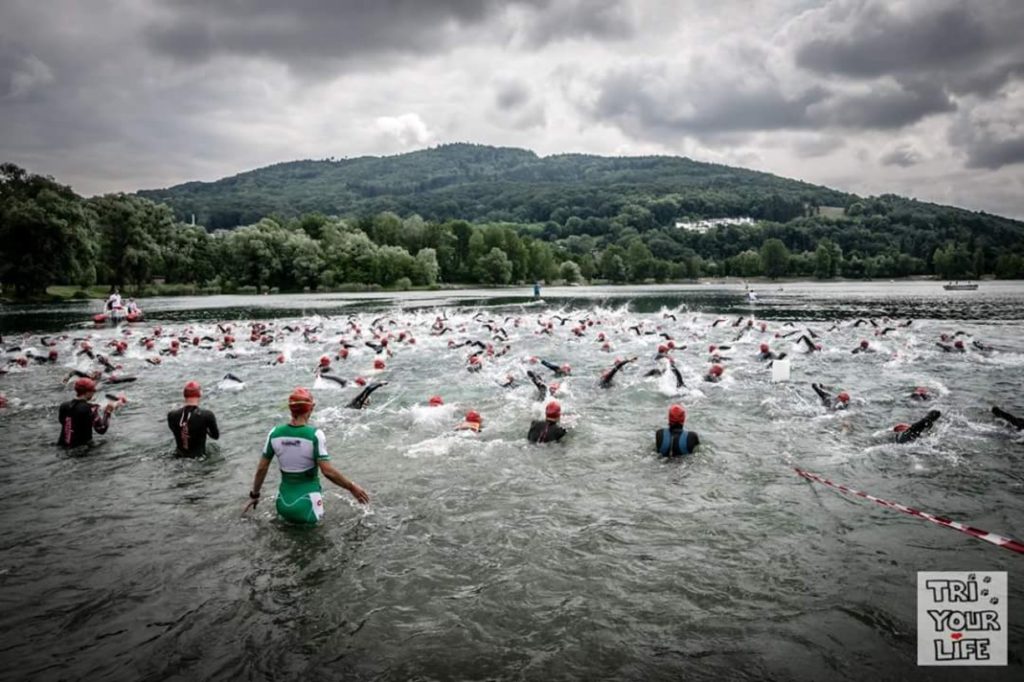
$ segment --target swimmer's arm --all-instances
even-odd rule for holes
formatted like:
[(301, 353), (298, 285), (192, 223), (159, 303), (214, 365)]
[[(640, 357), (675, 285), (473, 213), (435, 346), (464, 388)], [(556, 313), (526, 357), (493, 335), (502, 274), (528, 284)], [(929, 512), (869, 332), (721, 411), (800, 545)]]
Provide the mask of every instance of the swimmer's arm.
[(103, 434), (108, 430), (110, 417), (113, 411), (113, 405), (109, 403), (102, 409), (97, 406), (93, 406), (93, 428), (96, 433)]
[[(271, 462), (269, 458), (262, 456), (258, 464), (254, 478), (249, 501), (243, 510), (243, 514), (251, 509), (255, 508), (259, 500), (259, 494), (263, 484)], [(254, 493), (257, 497), (251, 497)]]
[(209, 412), (209, 420), (207, 432), (210, 437), (215, 440), (219, 440), (219, 428), (217, 423), (216, 418), (213, 412)]
[(369, 503), (369, 497), (365, 490), (355, 483), (346, 477), (339, 471), (327, 460), (321, 460), (317, 462), (321, 472), (328, 480), (349, 491), (356, 500), (363, 504)]

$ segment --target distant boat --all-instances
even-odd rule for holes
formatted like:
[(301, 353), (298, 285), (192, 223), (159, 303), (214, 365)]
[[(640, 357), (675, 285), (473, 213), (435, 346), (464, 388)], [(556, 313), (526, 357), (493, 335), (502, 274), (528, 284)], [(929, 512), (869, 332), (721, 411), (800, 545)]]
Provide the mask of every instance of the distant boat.
[(944, 289), (948, 291), (961, 291), (978, 290), (978, 283), (969, 283), (951, 282), (943, 286)]

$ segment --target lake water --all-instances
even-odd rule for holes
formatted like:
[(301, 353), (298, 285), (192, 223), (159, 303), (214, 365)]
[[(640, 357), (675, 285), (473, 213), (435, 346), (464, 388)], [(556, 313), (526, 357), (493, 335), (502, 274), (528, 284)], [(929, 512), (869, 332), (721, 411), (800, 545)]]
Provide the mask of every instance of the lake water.
[[(91, 451), (68, 453), (55, 448), (57, 406), (71, 395), (61, 380), (70, 369), (96, 366), (71, 354), (73, 339), (89, 335), (97, 349), (124, 330), (91, 328), (99, 302), (2, 309), (3, 345), (41, 348), (40, 335), (58, 337), (59, 364), (16, 368), (0, 378), (9, 406), (0, 412), (2, 679), (526, 679), (1018, 680), (1024, 663), (1024, 556), (806, 481), (793, 473), (795, 465), (881, 497), (1020, 539), (1024, 536), (1024, 437), (991, 418), (993, 404), (1024, 415), (1024, 282), (985, 282), (977, 292), (946, 292), (935, 282), (762, 285), (752, 305), (740, 286), (545, 288), (536, 302), (528, 288), (384, 294), (144, 299), (148, 322), (132, 328), (123, 371), (140, 377), (122, 388), (130, 401)], [(916, 667), (916, 572), (926, 570), (1008, 571), (1010, 667), (996, 670)], [(325, 431), (334, 464), (371, 493), (368, 509), (325, 480), (326, 518), (316, 529), (290, 527), (275, 518), (272, 499), (279, 476), (273, 466), (256, 513), (241, 515), (267, 431), (287, 419), (286, 396), (297, 385), (315, 386), (314, 423)], [(371, 376), (374, 351), (364, 345), (374, 321), (395, 332), (411, 330), (416, 345), (392, 341), (383, 387), (364, 411), (344, 409), (356, 389), (313, 385), (312, 368), (345, 337), (356, 344), (348, 360), (333, 363), (343, 377)], [(176, 460), (165, 417), (188, 379), (199, 379), (221, 426), (222, 437), (204, 460)], [(573, 366), (557, 394), (572, 430), (565, 443), (533, 447), (524, 436), (543, 408), (526, 377), (530, 355)], [(191, 347), (153, 367), (137, 340), (159, 324), (168, 333), (218, 336), (215, 323), (232, 324), (239, 357)], [(666, 462), (653, 452), (653, 436), (673, 402), (683, 402), (703, 444), (694, 456)], [(490, 319), (507, 331), (511, 350), (474, 375), (465, 370), (470, 348), (449, 349), (448, 342), (475, 339), (502, 347), (482, 325)], [(673, 352), (687, 386), (677, 390), (669, 376), (646, 378), (664, 332), (685, 349)], [(297, 330), (266, 349), (249, 342), (248, 322), (322, 328), (310, 342)], [(892, 424), (916, 420), (933, 407), (944, 414), (927, 436), (907, 446), (889, 442)], [(754, 357), (762, 341), (793, 354), (792, 381), (773, 385), (770, 370)], [(850, 409), (826, 412), (810, 388), (812, 380), (852, 394)], [(721, 384), (705, 384), (709, 344), (732, 345)], [(779, 334), (808, 327), (820, 334), (824, 352), (806, 355)], [(596, 379), (619, 355), (640, 357), (605, 391)], [(481, 412), (486, 427), (478, 436), (451, 430), (468, 408)], [(971, 352), (951, 355), (934, 345), (940, 334), (961, 331)], [(915, 320), (882, 337), (856, 319)], [(926, 406), (907, 399), (916, 386), (927, 386), (936, 398)], [(768, 324), (737, 339), (739, 315)], [(218, 384), (229, 370), (246, 381), (240, 392)], [(429, 328), (441, 314), (454, 331), (433, 337)], [(863, 338), (880, 351), (869, 356), (849, 353)], [(584, 317), (595, 323), (580, 338), (571, 329)], [(522, 382), (514, 391), (498, 386), (509, 373)], [(445, 397), (442, 409), (423, 406), (432, 393)], [(990, 343), (997, 351), (978, 353), (969, 341)], [(268, 365), (279, 351), (288, 357), (283, 365)], [(602, 352), (599, 331), (614, 347)], [(553, 334), (536, 333), (550, 320)]]

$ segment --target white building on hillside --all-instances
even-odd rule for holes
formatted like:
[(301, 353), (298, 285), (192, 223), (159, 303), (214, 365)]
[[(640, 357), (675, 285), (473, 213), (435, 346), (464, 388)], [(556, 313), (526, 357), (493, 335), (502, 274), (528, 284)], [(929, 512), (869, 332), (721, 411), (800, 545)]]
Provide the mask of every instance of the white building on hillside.
[(725, 218), (705, 219), (689, 221), (677, 221), (675, 224), (676, 229), (681, 229), (695, 232), (703, 234), (714, 228), (729, 225), (754, 225), (754, 219), (747, 217), (732, 217), (730, 218)]

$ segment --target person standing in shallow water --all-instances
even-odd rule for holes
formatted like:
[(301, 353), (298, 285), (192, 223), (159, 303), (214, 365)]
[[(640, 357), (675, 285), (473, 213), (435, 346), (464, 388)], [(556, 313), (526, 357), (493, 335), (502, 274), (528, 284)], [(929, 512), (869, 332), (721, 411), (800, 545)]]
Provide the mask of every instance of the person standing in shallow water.
[(315, 524), (323, 517), (324, 509), (318, 473), (322, 473), (328, 480), (349, 491), (358, 502), (365, 504), (369, 502), (369, 497), (365, 490), (347, 478), (330, 463), (324, 431), (310, 426), (308, 422), (315, 405), (312, 395), (306, 388), (296, 388), (289, 397), (290, 423), (278, 426), (270, 431), (257, 469), (244, 513), (256, 507), (260, 498), (260, 492), (272, 459), (276, 454), (281, 474), (281, 480), (276, 501), (278, 515), (288, 521), (300, 524)]
[(90, 377), (78, 378), (74, 385), (75, 398), (62, 404), (59, 409), (58, 420), (61, 425), (61, 431), (56, 444), (68, 448), (91, 444), (93, 431), (99, 434), (105, 434), (109, 425), (109, 420), (114, 408), (113, 404), (109, 403), (102, 409), (90, 402), (96, 392), (96, 383)]
[(681, 456), (693, 453), (700, 443), (699, 439), (696, 433), (685, 429), (686, 411), (682, 405), (675, 404), (670, 407), (668, 414), (668, 428), (658, 429), (655, 434), (655, 449), (661, 456)]
[(180, 457), (199, 457), (204, 456), (207, 437), (219, 440), (219, 430), (214, 413), (199, 407), (201, 388), (197, 381), (188, 381), (183, 390), (184, 406), (168, 413), (167, 418), (168, 426), (174, 436), (176, 444), (176, 455)]

